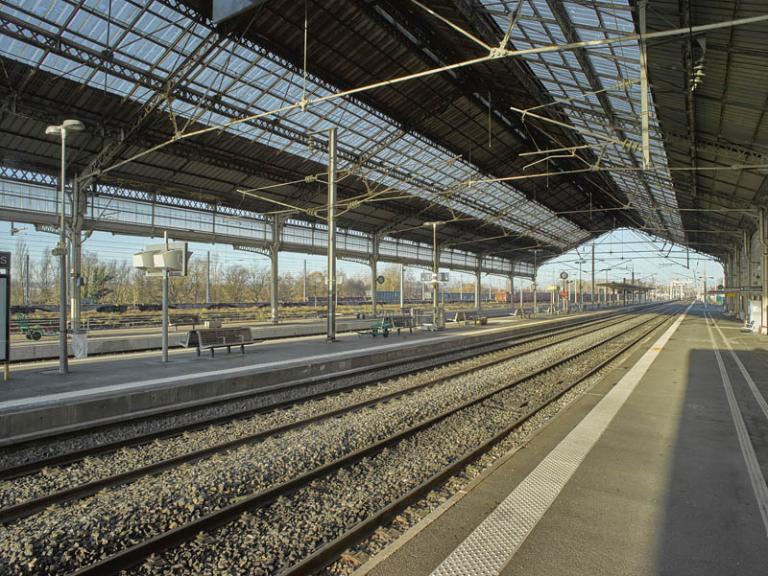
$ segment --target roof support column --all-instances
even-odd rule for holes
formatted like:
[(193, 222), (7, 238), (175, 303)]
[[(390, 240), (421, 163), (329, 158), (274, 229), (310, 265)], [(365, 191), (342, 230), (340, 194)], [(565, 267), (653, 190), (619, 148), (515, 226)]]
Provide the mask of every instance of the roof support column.
[[(514, 274), (510, 272), (509, 281), (509, 299), (510, 311), (514, 312), (515, 303), (514, 298)], [(514, 271), (514, 263), (512, 263), (512, 268)]]
[(405, 278), (405, 265), (400, 263), (400, 267), (399, 296), (399, 302), (400, 312), (402, 315), (404, 308), (404, 300)]
[(478, 313), (482, 310), (481, 295), (481, 268), (479, 263), (475, 271), (475, 292), (474, 296), (475, 302), (475, 307)]
[(328, 150), (329, 155), (328, 164), (327, 207), (328, 212), (327, 217), (328, 234), (327, 243), (327, 329), (326, 340), (333, 343), (336, 339), (336, 313), (335, 302), (337, 286), (336, 271), (336, 169), (337, 132), (336, 128), (329, 129)]
[(280, 216), (275, 215), (272, 220), (272, 242), (269, 250), (271, 265), (271, 288), (270, 292), (271, 302), (271, 320), (272, 324), (279, 324), (279, 303), (278, 299), (279, 293), (279, 251), (281, 244), (281, 239), (283, 223)]
[[(751, 239), (746, 229), (743, 233), (744, 266), (744, 267), (741, 285), (749, 289), (752, 283), (751, 278)], [(747, 320), (749, 316), (749, 304), (751, 296), (751, 292), (744, 292), (744, 307), (743, 309), (744, 319)]]
[(766, 209), (761, 209), (759, 213), (759, 222), (758, 233), (761, 241), (762, 249), (761, 274), (762, 289), (761, 298), (761, 311), (760, 334), (768, 334), (768, 224), (766, 216)]
[(745, 302), (746, 298), (744, 292), (740, 290), (744, 287), (743, 276), (744, 269), (743, 262), (744, 255), (743, 251), (744, 247), (740, 245), (735, 252), (737, 281), (735, 283), (739, 290), (739, 293), (737, 299), (737, 307), (738, 305), (737, 315), (740, 319), (744, 319)]
[(369, 263), (371, 271), (371, 307), (372, 315), (376, 318), (377, 308), (377, 265), (379, 257), (379, 236), (374, 235), (372, 239), (372, 252), (369, 259)]
[(732, 249), (728, 256), (728, 286), (731, 290), (731, 296), (728, 297), (728, 311), (735, 316), (739, 313), (737, 311), (738, 305), (738, 297), (735, 291), (737, 286), (736, 277), (736, 251)]
[(85, 195), (83, 194), (77, 176), (73, 180), (72, 226), (70, 230), (71, 264), (70, 303), (70, 327), (74, 334), (80, 333), (82, 301), (81, 297), (82, 275), (82, 230), (85, 213)]

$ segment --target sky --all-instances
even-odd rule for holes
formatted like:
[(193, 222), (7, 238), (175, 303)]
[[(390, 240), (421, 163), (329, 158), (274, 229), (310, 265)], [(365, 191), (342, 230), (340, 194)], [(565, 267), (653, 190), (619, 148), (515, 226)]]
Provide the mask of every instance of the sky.
[[(638, 281), (667, 284), (672, 280), (688, 280), (706, 275), (715, 283), (720, 283), (723, 273), (721, 265), (711, 258), (679, 246), (673, 246), (647, 234), (628, 229), (621, 229), (603, 235), (594, 241), (596, 275), (598, 282), (626, 279), (630, 282), (633, 268)], [(95, 232), (84, 244), (84, 252), (95, 252), (104, 260), (130, 261), (132, 254), (141, 251), (146, 244), (157, 243), (158, 239), (143, 238), (99, 232)], [(578, 279), (580, 259), (583, 278), (590, 278), (592, 246), (591, 242), (540, 265), (538, 277), (540, 287), (554, 283), (562, 271), (568, 272), (569, 278)], [(0, 222), (0, 238), (4, 250), (14, 251), (18, 239), (23, 239), (29, 249), (33, 261), (39, 258), (43, 250), (51, 250), (59, 238), (54, 234), (36, 231), (33, 225), (16, 223), (17, 233), (12, 235), (10, 222)], [(270, 267), (268, 258), (260, 254), (234, 250), (230, 245), (189, 243), (194, 258), (205, 258), (207, 252), (225, 266), (235, 264)], [(325, 270), (326, 260), (324, 256), (298, 254), (282, 252), (279, 261), (280, 272), (302, 275), (305, 263), (308, 272)], [(349, 276), (358, 276), (367, 280), (370, 273), (368, 266), (353, 262), (339, 261), (337, 265), (339, 271)], [(484, 276), (482, 282), (484, 287), (508, 289), (508, 279), (495, 276)], [(449, 285), (460, 282), (474, 282), (473, 275), (450, 270)], [(530, 285), (529, 280), (516, 280), (516, 288)]]

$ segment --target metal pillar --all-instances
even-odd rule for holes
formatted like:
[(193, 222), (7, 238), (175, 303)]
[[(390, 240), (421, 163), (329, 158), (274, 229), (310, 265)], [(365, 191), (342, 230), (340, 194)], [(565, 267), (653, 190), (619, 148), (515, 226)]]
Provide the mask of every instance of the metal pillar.
[(533, 292), (532, 299), (533, 302), (532, 307), (532, 315), (535, 315), (537, 312), (537, 284), (536, 280), (537, 276), (535, 272), (532, 278), (532, 294)]
[(307, 302), (307, 284), (308, 280), (307, 273), (307, 264), (306, 260), (304, 260), (303, 265), (303, 302)]
[(71, 294), (70, 317), (70, 327), (73, 333), (80, 333), (82, 302), (81, 296), (82, 274), (82, 227), (85, 209), (85, 204), (83, 200), (77, 176), (73, 180), (72, 224), (70, 232), (71, 236)]
[(327, 254), (327, 331), (326, 340), (333, 343), (336, 339), (336, 309), (335, 305), (336, 293), (336, 215), (336, 143), (337, 135), (336, 128), (330, 128), (329, 133), (328, 150), (329, 154), (328, 167), (328, 200), (327, 204), (328, 212), (327, 219), (328, 231)]
[(760, 234), (762, 249), (761, 272), (762, 291), (761, 298), (761, 319), (760, 334), (768, 334), (768, 223), (765, 209), (761, 209), (759, 213), (759, 227), (758, 234)]
[[(751, 260), (752, 256), (751, 245), (751, 239), (748, 233), (744, 230), (744, 241), (745, 263), (745, 271), (746, 281), (741, 282), (748, 288), (752, 286), (752, 271)], [(745, 293), (745, 309), (744, 307), (745, 320), (749, 315), (749, 307), (750, 293)]]
[(271, 308), (271, 320), (272, 324), (279, 324), (279, 254), (281, 231), (282, 226), (279, 216), (274, 216), (272, 220), (272, 242), (270, 247), (271, 275), (271, 288), (270, 292)]
[(433, 303), (433, 325), (436, 327), (443, 324), (438, 324), (439, 304), (439, 283), (438, 279), (439, 271), (439, 251), (437, 241), (437, 222), (432, 222), (433, 236), (433, 251), (432, 274), (432, 283), (433, 293), (432, 297)]
[(510, 285), (509, 292), (509, 298), (510, 310), (514, 311), (514, 275), (510, 275), (509, 280)]
[(404, 300), (405, 278), (405, 267), (402, 263), (400, 266), (400, 272), (399, 295), (399, 302), (401, 314), (404, 307)]
[(378, 252), (378, 237), (374, 235), (373, 242), (373, 251), (369, 259), (369, 263), (371, 271), (371, 310), (374, 317), (376, 316), (377, 310), (377, 274)]
[(479, 267), (474, 274), (476, 275), (475, 282), (475, 295), (474, 293), (475, 301), (475, 306), (478, 313), (482, 310), (481, 297), (481, 271)]
[(206, 271), (205, 294), (205, 304), (211, 304), (210, 277), (210, 251), (207, 251), (206, 258)]
[(743, 286), (743, 262), (742, 247), (738, 247), (735, 251), (734, 255), (736, 279), (734, 283), (735, 287), (740, 290), (736, 299), (737, 317), (742, 319), (744, 308), (744, 302), (745, 298), (744, 293), (740, 291)]
[(60, 202), (59, 244), (58, 248), (60, 260), (59, 297), (60, 301), (59, 306), (59, 373), (64, 374), (68, 373), (67, 317), (67, 258), (65, 212), (65, 197), (66, 137), (66, 131), (63, 127), (60, 132), (61, 144)]
[[(162, 287), (162, 362), (168, 362), (168, 335), (169, 313), (169, 273), (168, 268), (163, 268)], [(166, 245), (166, 252), (168, 249), (168, 243), (167, 230), (164, 233), (164, 241)]]
[(30, 269), (29, 267), (30, 257), (28, 253), (25, 256), (23, 272), (24, 280), (24, 305), (29, 306), (31, 302), (31, 294)]
[(591, 269), (591, 296), (590, 300), (591, 308), (594, 309), (596, 308), (595, 289), (595, 245), (593, 240), (592, 246)]

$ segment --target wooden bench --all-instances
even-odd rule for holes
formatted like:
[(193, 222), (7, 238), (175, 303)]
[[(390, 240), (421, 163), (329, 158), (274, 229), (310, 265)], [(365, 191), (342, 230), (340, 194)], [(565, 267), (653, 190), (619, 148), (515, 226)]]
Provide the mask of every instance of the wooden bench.
[(231, 327), (229, 328), (205, 329), (192, 330), (188, 332), (185, 347), (197, 346), (197, 355), (200, 356), (202, 349), (210, 349), (211, 353), (211, 357), (214, 357), (214, 349), (226, 347), (229, 354), (232, 346), (239, 346), (244, 355), (244, 345), (258, 343), (253, 338), (250, 328), (246, 327)]
[(196, 326), (201, 323), (200, 317), (196, 315), (177, 315), (169, 317), (169, 326), (173, 326), (177, 330), (179, 325), (191, 325), (193, 330), (195, 330)]
[(489, 319), (485, 316), (478, 315), (477, 311), (455, 311), (453, 318), (449, 321), (458, 323), (461, 322), (468, 323), (472, 322), (476, 325), (486, 325)]

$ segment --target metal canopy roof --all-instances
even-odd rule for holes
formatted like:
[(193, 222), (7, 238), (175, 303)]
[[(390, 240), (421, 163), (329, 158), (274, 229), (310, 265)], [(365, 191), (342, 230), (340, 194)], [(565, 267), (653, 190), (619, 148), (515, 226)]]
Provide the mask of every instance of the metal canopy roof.
[[(766, 73), (768, 24), (764, 22), (747, 26), (714, 30), (702, 35), (688, 35), (648, 44), (650, 78), (670, 166), (690, 169), (674, 170), (672, 178), (689, 246), (724, 260), (743, 240), (743, 231), (756, 229), (756, 207), (766, 206), (765, 169), (740, 169), (744, 165), (766, 165), (768, 158), (768, 126), (765, 121), (768, 110), (768, 77)], [(766, 3), (760, 0), (729, 2), (718, 0), (653, 0), (647, 12), (648, 31), (705, 24), (765, 14)], [(695, 80), (697, 66), (704, 71), (700, 81)]]
[[(623, 45), (584, 53), (562, 53), (496, 61), (273, 115), (174, 143), (103, 175), (101, 181), (264, 212), (282, 208), (278, 203), (241, 196), (236, 190), (303, 179), (324, 172), (325, 152), (321, 135), (312, 140), (307, 133), (340, 126), (341, 198), (349, 200), (339, 224), (367, 232), (429, 240), (423, 220), (450, 220), (440, 231), (441, 242), (467, 250), (519, 259), (542, 261), (613, 227), (636, 226), (677, 241), (682, 240), (680, 220), (666, 173), (612, 172), (563, 173), (600, 161), (603, 166), (636, 165), (638, 93), (635, 84), (622, 81), (637, 76), (637, 47)], [(209, 21), (209, 0), (115, 0), (96, 4), (71, 0), (0, 1), (0, 46), (5, 78), (0, 90), (6, 104), (0, 127), (1, 163), (49, 173), (56, 171), (57, 145), (42, 136), (45, 123), (76, 115), (88, 124), (88, 138), (79, 137), (80, 151), (73, 161), (77, 169), (101, 168), (162, 143), (175, 133), (213, 125), (299, 101), (477, 56), (479, 47), (410, 3), (360, 0), (309, 1), (308, 75), (302, 74), (304, 6), (301, 2), (273, 0), (219, 31)], [(625, 2), (525, 0), (510, 39), (515, 48), (630, 31), (632, 18)], [(445, 17), (496, 45), (517, 2), (465, 1), (427, 3)], [(311, 178), (261, 195), (303, 210), (293, 217), (314, 220), (325, 199), (322, 183)], [(545, 157), (520, 155), (557, 146), (569, 147), (571, 154), (552, 154), (542, 165), (550, 176), (499, 183), (495, 178), (527, 173), (524, 166)], [(511, 111), (541, 106), (547, 116), (572, 123), (574, 130)], [(664, 159), (654, 122), (654, 156)]]

